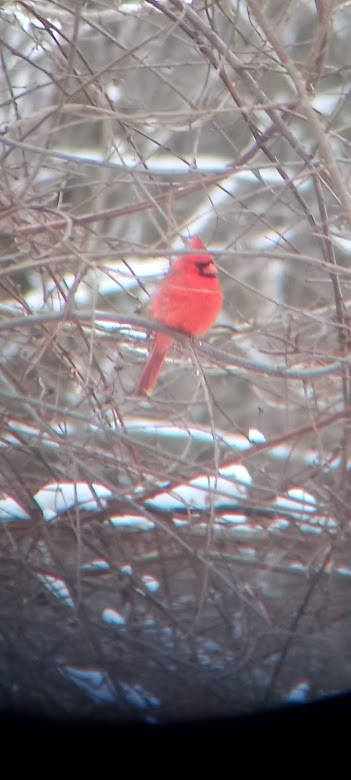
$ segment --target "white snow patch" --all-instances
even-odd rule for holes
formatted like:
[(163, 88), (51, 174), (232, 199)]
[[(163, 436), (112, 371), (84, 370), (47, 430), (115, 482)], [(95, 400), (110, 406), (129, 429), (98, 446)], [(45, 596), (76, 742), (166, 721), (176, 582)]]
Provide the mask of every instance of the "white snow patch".
[(38, 579), (42, 582), (52, 595), (59, 599), (65, 606), (74, 607), (74, 603), (71, 596), (69, 591), (64, 581), (51, 575), (37, 574)]
[(105, 623), (110, 625), (121, 626), (125, 626), (126, 622), (123, 616), (117, 610), (110, 608), (105, 608), (102, 613), (102, 618)]
[(121, 515), (119, 516), (112, 516), (107, 522), (112, 524), (115, 527), (126, 529), (135, 530), (139, 530), (144, 531), (151, 530), (155, 528), (155, 523), (149, 520), (142, 516), (136, 515)]
[(17, 520), (29, 520), (30, 516), (24, 510), (15, 500), (8, 496), (6, 496), (0, 500), (0, 522), (7, 522)]
[(107, 703), (116, 702), (117, 698), (117, 693), (107, 673), (96, 670), (86, 670), (71, 666), (64, 666), (62, 672), (68, 679), (80, 688), (84, 690), (94, 702), (101, 703)]
[(174, 511), (194, 509), (199, 510), (205, 510), (211, 507), (233, 506), (237, 499), (245, 499), (247, 495), (247, 486), (251, 485), (251, 478), (246, 468), (240, 464), (233, 464), (219, 469), (218, 476), (206, 475), (200, 475), (188, 483), (179, 485), (171, 490), (161, 493), (145, 502), (145, 506), (162, 511)]
[(110, 490), (103, 485), (98, 483), (89, 484), (85, 482), (63, 482), (49, 484), (40, 490), (35, 494), (34, 499), (42, 510), (43, 514), (45, 520), (50, 521), (59, 514), (64, 512), (73, 507), (79, 506), (79, 509), (91, 510), (100, 508), (107, 505), (104, 499), (108, 498), (112, 495)]

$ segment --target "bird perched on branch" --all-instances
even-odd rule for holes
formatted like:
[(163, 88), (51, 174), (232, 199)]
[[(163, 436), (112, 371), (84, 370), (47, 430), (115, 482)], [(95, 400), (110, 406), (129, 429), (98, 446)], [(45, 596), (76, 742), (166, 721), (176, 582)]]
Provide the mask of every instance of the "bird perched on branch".
[[(190, 337), (200, 336), (209, 330), (214, 323), (221, 309), (223, 301), (223, 295), (213, 256), (207, 252), (205, 246), (199, 237), (195, 236), (190, 240), (189, 251), (175, 260), (170, 270), (151, 299), (149, 305), (149, 313), (152, 318), (163, 325), (180, 332)], [(172, 337), (159, 331), (155, 333), (151, 351), (144, 368), (137, 391), (137, 395), (151, 395), (154, 388), (166, 354), (173, 341)], [(192, 254), (192, 250), (196, 250), (197, 254)]]

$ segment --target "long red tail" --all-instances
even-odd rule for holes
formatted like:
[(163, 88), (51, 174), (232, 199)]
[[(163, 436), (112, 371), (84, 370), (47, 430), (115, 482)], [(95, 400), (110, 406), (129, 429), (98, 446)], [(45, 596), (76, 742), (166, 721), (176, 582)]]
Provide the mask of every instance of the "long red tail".
[(145, 365), (139, 384), (137, 392), (138, 395), (151, 395), (154, 388), (165, 357), (169, 347), (173, 341), (171, 337), (159, 332), (156, 335), (150, 355)]

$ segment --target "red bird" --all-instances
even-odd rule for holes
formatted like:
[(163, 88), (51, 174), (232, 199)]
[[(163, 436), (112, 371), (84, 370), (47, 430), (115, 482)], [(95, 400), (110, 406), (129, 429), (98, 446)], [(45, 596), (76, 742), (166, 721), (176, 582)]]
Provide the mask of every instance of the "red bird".
[[(191, 337), (202, 335), (211, 328), (221, 310), (223, 299), (223, 295), (213, 256), (206, 252), (206, 248), (200, 238), (196, 236), (191, 239), (189, 250), (204, 250), (204, 254), (184, 254), (175, 261), (167, 275), (150, 301), (149, 310), (151, 317), (160, 323)], [(137, 391), (137, 395), (151, 395), (154, 388), (166, 354), (173, 341), (172, 337), (158, 331), (155, 336), (152, 348), (141, 377)]]

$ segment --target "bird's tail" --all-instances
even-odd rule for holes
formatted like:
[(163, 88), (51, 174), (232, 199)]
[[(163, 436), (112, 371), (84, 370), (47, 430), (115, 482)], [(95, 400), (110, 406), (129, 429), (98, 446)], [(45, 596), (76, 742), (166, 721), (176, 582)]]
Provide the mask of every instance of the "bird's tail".
[(172, 342), (172, 338), (160, 332), (157, 332), (151, 351), (146, 363), (138, 386), (137, 395), (151, 395), (156, 384), (157, 380), (159, 374), (168, 349)]

